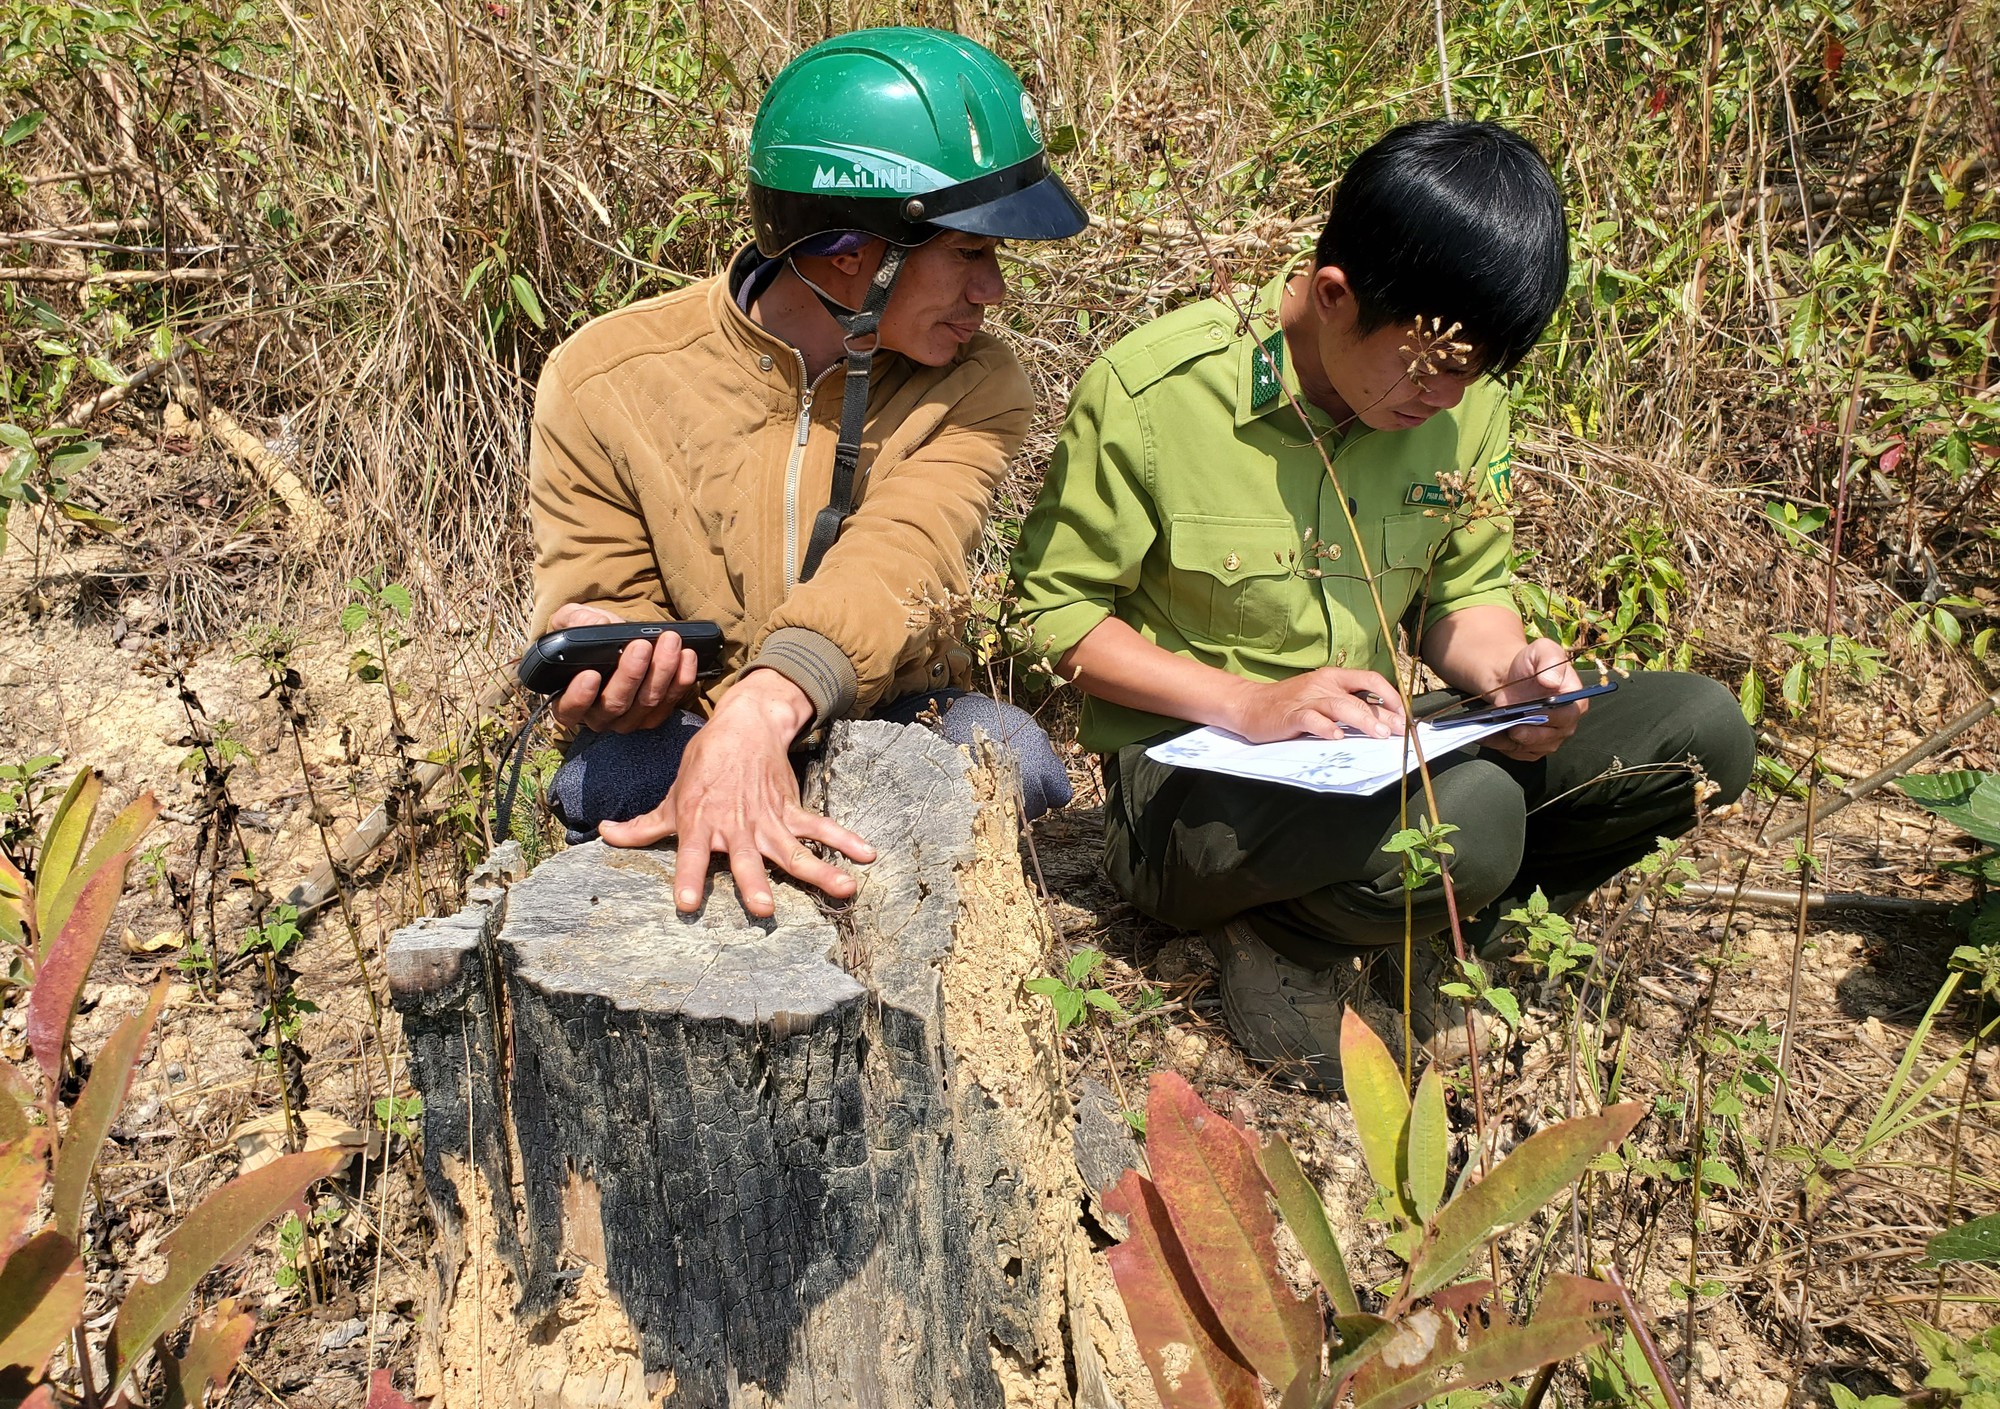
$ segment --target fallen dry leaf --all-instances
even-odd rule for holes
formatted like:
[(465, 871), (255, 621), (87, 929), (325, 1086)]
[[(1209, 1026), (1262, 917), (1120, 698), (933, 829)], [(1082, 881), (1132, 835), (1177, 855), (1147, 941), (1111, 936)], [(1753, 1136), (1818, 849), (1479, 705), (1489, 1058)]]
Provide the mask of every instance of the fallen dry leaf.
[[(321, 1111), (308, 1110), (299, 1114), (305, 1133), (302, 1152), (347, 1146), (358, 1154), (365, 1149), (370, 1160), (381, 1158), (381, 1141), (379, 1132), (370, 1136), (342, 1119)], [(274, 1161), (286, 1153), (285, 1117), (281, 1110), (244, 1122), (233, 1135), (241, 1160), (241, 1173), (249, 1173)]]
[(176, 950), (182, 947), (185, 940), (178, 930), (162, 930), (146, 940), (140, 940), (132, 929), (127, 926), (121, 937), (121, 946), (125, 952), (133, 954), (148, 954)]

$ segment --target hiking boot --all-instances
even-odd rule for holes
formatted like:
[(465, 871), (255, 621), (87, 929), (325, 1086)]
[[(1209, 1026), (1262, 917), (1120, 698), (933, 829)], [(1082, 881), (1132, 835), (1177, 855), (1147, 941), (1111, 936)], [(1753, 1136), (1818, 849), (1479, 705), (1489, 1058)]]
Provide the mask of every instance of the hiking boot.
[[(1456, 999), (1441, 992), (1441, 985), (1459, 979), (1460, 971), (1448, 948), (1448, 936), (1413, 942), (1413, 975), (1410, 987), (1411, 1029), (1419, 1045), (1440, 1063), (1456, 1064), (1465, 1060), (1472, 1049), (1468, 1042), (1466, 1007)], [(1473, 1039), (1483, 1053), (1496, 1050), (1506, 1042), (1506, 1026), (1492, 1015), (1475, 1009), (1472, 1014)], [(1394, 946), (1387, 953), (1381, 976), (1393, 1007), (1400, 1013), (1402, 1001), (1400, 954)]]
[(1401, 1059), (1401, 1022), (1397, 1011), (1383, 1003), (1369, 982), (1373, 956), (1358, 950), (1327, 970), (1311, 970), (1279, 955), (1238, 919), (1207, 935), (1222, 967), (1219, 984), (1226, 1024), (1248, 1057), (1271, 1067), (1278, 1075), (1325, 1095), (1340, 1092), (1339, 1033), (1344, 1010), (1350, 1005)]

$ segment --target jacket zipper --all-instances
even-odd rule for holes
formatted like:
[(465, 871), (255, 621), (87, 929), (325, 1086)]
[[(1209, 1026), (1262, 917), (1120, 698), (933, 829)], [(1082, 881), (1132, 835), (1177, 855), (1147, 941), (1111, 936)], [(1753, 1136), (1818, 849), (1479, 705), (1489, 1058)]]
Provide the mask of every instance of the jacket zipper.
[[(784, 515), (785, 560), (784, 575), (786, 597), (797, 586), (798, 555), (798, 488), (804, 452), (808, 439), (811, 415), (817, 385), (834, 369), (830, 367), (805, 386), (796, 423), (796, 432), (788, 461), (785, 486)], [(807, 368), (802, 354), (793, 348), (802, 383), (806, 380)]]

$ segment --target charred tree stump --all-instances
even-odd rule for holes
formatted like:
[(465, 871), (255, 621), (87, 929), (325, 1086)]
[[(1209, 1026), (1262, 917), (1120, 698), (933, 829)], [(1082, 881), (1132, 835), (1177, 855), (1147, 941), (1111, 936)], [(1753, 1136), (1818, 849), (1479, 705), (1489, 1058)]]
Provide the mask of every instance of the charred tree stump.
[(914, 726), (841, 724), (808, 787), (816, 803), (877, 845), (854, 902), (836, 914), (806, 890), (780, 884), (773, 921), (749, 920), (723, 870), (698, 916), (674, 912), (671, 854), (581, 845), (513, 880), (503, 854), (476, 883), (466, 912), (399, 932), (390, 944), (390, 977), (423, 1103), (424, 1168), (439, 1228), (438, 1283), (417, 1388), (449, 1405), (879, 1406), (883, 1409), (1148, 1404), (1152, 1397), (1099, 1259), (1050, 1015), (1019, 986), (1042, 968), (1047, 925), (1020, 872), (1012, 771)]

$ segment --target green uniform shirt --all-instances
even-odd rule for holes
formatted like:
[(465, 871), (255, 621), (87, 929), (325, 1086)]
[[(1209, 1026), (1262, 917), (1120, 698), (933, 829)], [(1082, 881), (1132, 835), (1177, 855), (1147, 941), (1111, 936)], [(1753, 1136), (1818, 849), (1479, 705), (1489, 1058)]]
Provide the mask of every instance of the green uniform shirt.
[[(1355, 423), (1344, 437), (1300, 392), (1278, 324), (1283, 275), (1261, 289), (1244, 332), (1230, 306), (1212, 299), (1176, 311), (1124, 337), (1080, 379), (1041, 494), (1024, 524), (1012, 563), (1022, 614), (1037, 653), (1054, 663), (1106, 617), (1116, 616), (1167, 650), (1257, 681), (1274, 681), (1327, 665), (1394, 671), (1393, 643), (1383, 638), (1338, 496), (1348, 495), (1391, 625), (1407, 617), (1426, 628), (1451, 611), (1476, 604), (1513, 605), (1508, 588), (1512, 522), (1503, 509), (1511, 458), (1506, 393), (1489, 378), (1472, 384), (1457, 407), (1407, 431), (1376, 431)], [(1110, 752), (1180, 722), (1085, 696), (1079, 738), (1092, 751)], [(1322, 436), (1340, 483), (1337, 490), (1311, 440)], [(1304, 423), (1292, 409), (1287, 390), (1308, 413)]]

